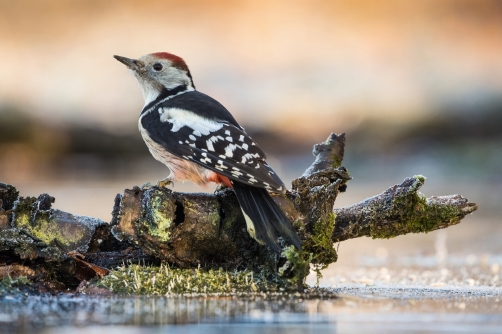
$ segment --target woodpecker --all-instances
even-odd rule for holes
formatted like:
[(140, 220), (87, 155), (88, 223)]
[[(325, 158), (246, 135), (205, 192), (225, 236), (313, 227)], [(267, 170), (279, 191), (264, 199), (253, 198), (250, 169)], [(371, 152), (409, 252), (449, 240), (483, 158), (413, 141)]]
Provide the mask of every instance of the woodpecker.
[(138, 123), (140, 132), (153, 157), (167, 166), (171, 172), (168, 177), (158, 182), (158, 186), (165, 186), (175, 181), (190, 181), (202, 185), (212, 182), (233, 188), (244, 216), (249, 234), (260, 244), (269, 246), (274, 252), (281, 252), (276, 238), (281, 237), (301, 251), (301, 242), (288, 219), (271, 197), (269, 192), (285, 193), (286, 187), (279, 177), (267, 163), (265, 154), (238, 123), (226, 108), (216, 100), (196, 90), (189, 68), (181, 57), (165, 52), (159, 52), (145, 55), (137, 59), (132, 59), (120, 56), (113, 57), (128, 67), (137, 80), (142, 90), (145, 103), (140, 115)]

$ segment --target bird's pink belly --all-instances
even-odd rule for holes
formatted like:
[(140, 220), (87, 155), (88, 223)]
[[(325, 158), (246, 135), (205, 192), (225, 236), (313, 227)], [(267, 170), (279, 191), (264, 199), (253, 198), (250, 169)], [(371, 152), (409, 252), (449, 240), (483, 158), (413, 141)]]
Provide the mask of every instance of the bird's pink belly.
[(170, 153), (161, 146), (148, 138), (144, 138), (149, 149), (154, 158), (167, 166), (172, 173), (171, 178), (174, 181), (191, 181), (200, 185), (205, 185), (210, 181), (208, 178), (211, 172), (195, 163), (185, 159), (176, 156)]

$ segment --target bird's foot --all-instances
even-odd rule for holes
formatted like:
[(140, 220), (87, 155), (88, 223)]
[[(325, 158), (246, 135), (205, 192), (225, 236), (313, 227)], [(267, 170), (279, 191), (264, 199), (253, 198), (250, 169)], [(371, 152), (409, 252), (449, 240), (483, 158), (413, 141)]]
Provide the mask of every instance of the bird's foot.
[(170, 177), (167, 177), (167, 178), (160, 180), (157, 181), (157, 186), (161, 188), (166, 188), (170, 186), (174, 186), (174, 182), (172, 181)]

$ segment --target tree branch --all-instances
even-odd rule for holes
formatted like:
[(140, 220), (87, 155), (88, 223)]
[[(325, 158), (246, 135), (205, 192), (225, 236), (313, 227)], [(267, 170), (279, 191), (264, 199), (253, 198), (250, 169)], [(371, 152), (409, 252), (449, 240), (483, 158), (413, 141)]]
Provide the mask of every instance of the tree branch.
[(424, 233), (458, 224), (467, 215), (477, 210), (477, 205), (458, 195), (425, 198), (418, 190), (423, 186), (426, 177), (416, 176), (405, 180), (400, 184), (392, 187), (380, 194), (353, 205), (335, 210), (336, 218), (336, 223), (332, 238), (334, 242), (365, 236), (376, 238), (389, 238), (410, 233)]

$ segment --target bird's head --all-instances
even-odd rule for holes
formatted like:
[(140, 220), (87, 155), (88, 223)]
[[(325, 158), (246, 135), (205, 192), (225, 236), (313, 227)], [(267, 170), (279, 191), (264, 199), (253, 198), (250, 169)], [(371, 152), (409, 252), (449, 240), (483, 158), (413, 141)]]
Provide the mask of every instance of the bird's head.
[(137, 79), (142, 90), (145, 101), (145, 105), (153, 101), (165, 90), (172, 90), (183, 86), (190, 90), (194, 90), (195, 88), (189, 69), (183, 59), (175, 55), (165, 52), (159, 52), (145, 55), (137, 59), (132, 59), (120, 56), (113, 56), (119, 61), (126, 65), (131, 71)]

